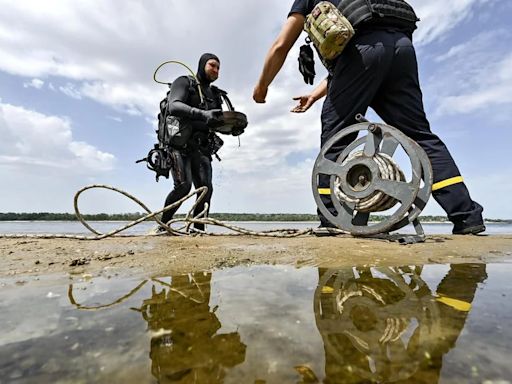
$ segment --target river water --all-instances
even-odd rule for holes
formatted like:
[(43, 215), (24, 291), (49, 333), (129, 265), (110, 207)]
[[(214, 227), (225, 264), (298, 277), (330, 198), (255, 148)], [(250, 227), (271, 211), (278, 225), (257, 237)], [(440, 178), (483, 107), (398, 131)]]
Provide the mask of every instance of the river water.
[[(69, 234), (92, 234), (80, 222), (54, 221), (8, 221), (6, 222), (0, 222), (0, 233), (11, 234), (16, 233), (39, 234), (47, 233), (52, 234), (64, 233)], [(314, 228), (318, 226), (318, 222), (230, 222), (230, 224), (257, 231), (273, 229), (285, 229), (292, 228), (301, 229)], [(423, 227), (426, 234), (451, 234), (452, 225), (448, 223), (424, 223)], [(512, 224), (490, 223), (486, 224), (487, 228), (486, 234), (512, 234)], [(88, 223), (101, 233), (106, 233), (110, 231), (126, 224), (126, 222), (112, 222), (101, 221)], [(128, 229), (124, 234), (144, 234), (151, 230), (156, 225), (155, 222), (144, 222), (136, 226)], [(214, 232), (227, 232), (223, 227), (208, 226), (208, 230)], [(403, 233), (414, 233), (414, 228), (411, 226), (406, 226), (398, 232)]]

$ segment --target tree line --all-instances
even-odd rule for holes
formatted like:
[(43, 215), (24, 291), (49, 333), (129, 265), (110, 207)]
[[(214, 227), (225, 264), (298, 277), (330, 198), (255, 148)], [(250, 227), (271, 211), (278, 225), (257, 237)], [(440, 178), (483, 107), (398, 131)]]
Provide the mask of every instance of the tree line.
[[(284, 221), (288, 222), (311, 221), (318, 221), (316, 214), (266, 214), (244, 213), (211, 213), (210, 217), (218, 220), (227, 221)], [(77, 217), (72, 213), (51, 213), (47, 212), (29, 213), (18, 213), (11, 212), (7, 213), (0, 213), (0, 221), (78, 221)], [(93, 214), (83, 214), (84, 219), (88, 221), (132, 221), (143, 217), (145, 213), (135, 212), (137, 213), (129, 213), (109, 214), (105, 213)], [(444, 216), (420, 216), (421, 222), (446, 222), (447, 218)], [(384, 220), (389, 216), (379, 215), (371, 215), (371, 221), (380, 221)], [(485, 219), (489, 222), (508, 223), (512, 223), (512, 220), (500, 219)], [(183, 217), (184, 215), (178, 215), (175, 217)]]

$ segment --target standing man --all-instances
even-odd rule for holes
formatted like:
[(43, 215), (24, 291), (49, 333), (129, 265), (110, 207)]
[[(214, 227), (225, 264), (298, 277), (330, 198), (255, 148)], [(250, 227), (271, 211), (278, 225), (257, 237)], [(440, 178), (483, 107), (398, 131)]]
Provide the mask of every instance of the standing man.
[[(310, 95), (297, 98), (299, 103), (292, 112), (304, 112), (317, 100), (325, 96), (321, 118), (322, 126), (321, 142), (322, 146), (340, 130), (355, 123), (355, 116), (360, 113), (364, 115), (370, 106), (388, 124), (397, 128), (414, 140), (425, 150), (432, 164), (434, 181), (433, 196), (445, 211), (454, 225), (453, 234), (477, 234), (485, 230), (482, 214), (483, 208), (472, 200), (455, 163), (444, 143), (431, 130), (424, 111), (418, 76), (417, 62), (412, 40), (415, 23), (404, 23), (404, 19), (393, 15), (401, 15), (416, 21), (414, 11), (404, 0), (330, 0), (352, 24), (356, 33), (343, 51), (331, 64), (328, 77)], [(256, 103), (264, 103), (270, 84), (280, 70), (290, 49), (301, 34), (306, 17), (321, 0), (295, 0), (284, 26), (266, 56), (262, 73), (252, 95)], [(325, 157), (334, 161), (348, 144), (356, 139), (357, 133), (337, 143)], [(327, 207), (335, 214), (330, 195), (322, 196)], [(318, 188), (329, 188), (329, 177), (325, 174)], [(321, 226), (332, 226), (323, 216), (319, 214)], [(385, 11), (372, 14), (372, 8)]]
[[(213, 190), (212, 183), (212, 155), (219, 148), (215, 148), (215, 136), (210, 129), (222, 124), (221, 95), (221, 90), (211, 84), (219, 77), (220, 61), (216, 55), (205, 53), (200, 58), (196, 75), (202, 94), (202, 98), (197, 83), (191, 76), (182, 76), (173, 81), (167, 100), (167, 114), (179, 118), (185, 130), (182, 134), (187, 138), (185, 144), (171, 147), (170, 154), (172, 161), (171, 173), (174, 183), (174, 188), (167, 196), (164, 206), (170, 205), (184, 197), (189, 193), (193, 184), (197, 188), (207, 186), (208, 192), (195, 208), (194, 216), (200, 214), (205, 208), (205, 204), (210, 202)], [(179, 207), (176, 207), (163, 213), (161, 221), (165, 223), (169, 222)], [(204, 224), (195, 224), (194, 228), (204, 230)], [(165, 231), (162, 227), (157, 231)]]

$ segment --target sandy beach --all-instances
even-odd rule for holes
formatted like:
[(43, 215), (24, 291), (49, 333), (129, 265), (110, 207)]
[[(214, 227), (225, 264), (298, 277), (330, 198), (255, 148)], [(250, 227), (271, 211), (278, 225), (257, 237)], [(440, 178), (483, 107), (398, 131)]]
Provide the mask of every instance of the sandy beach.
[(360, 265), (403, 265), (498, 262), (512, 259), (512, 235), (474, 236), (459, 236), (438, 235), (427, 237), (425, 244), (403, 245), (382, 240), (354, 238), (348, 236), (328, 237), (307, 236), (289, 239), (229, 236), (217, 237), (200, 236), (194, 237), (147, 236), (123, 238), (119, 237), (96, 241), (83, 241), (67, 239), (36, 239), (30, 238), (0, 239), (0, 277), (17, 276), (37, 276), (56, 274), (103, 276), (124, 275), (160, 275), (198, 271), (252, 264), (278, 264), (298, 267), (305, 266), (338, 267)]

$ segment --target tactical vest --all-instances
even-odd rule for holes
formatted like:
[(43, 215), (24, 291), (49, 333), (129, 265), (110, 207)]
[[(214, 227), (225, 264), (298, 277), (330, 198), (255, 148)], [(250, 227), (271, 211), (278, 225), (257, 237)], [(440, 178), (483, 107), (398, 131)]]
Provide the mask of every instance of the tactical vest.
[(341, 0), (338, 7), (341, 12), (350, 22), (355, 29), (363, 23), (372, 25), (396, 27), (412, 33), (417, 28), (415, 24), (419, 21), (412, 7), (405, 0)]

